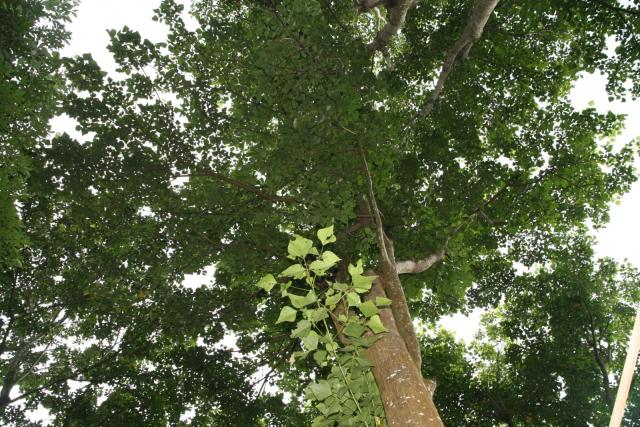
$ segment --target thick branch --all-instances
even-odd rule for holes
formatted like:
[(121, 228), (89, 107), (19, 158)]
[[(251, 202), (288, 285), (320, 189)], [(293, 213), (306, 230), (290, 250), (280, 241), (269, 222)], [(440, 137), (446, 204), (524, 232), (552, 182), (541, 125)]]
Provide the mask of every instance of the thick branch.
[(400, 261), (396, 263), (396, 266), (398, 274), (415, 274), (420, 273), (425, 271), (444, 258), (445, 254), (445, 250), (443, 247), (442, 249), (430, 255), (425, 258), (415, 261), (411, 260)]
[(419, 112), (414, 119), (430, 114), (436, 102), (444, 89), (444, 85), (455, 65), (456, 60), (465, 61), (468, 57), (469, 52), (474, 43), (478, 41), (482, 35), (485, 26), (490, 16), (500, 0), (477, 0), (474, 5), (469, 16), (465, 27), (461, 36), (449, 50), (446, 56), (437, 82), (429, 101)]
[(377, 33), (375, 39), (366, 47), (373, 52), (385, 49), (393, 37), (401, 30), (404, 25), (408, 10), (417, 2), (414, 0), (397, 0), (393, 1), (385, 0), (365, 0), (360, 3), (359, 12), (365, 12), (376, 7), (383, 5), (387, 7), (387, 21), (382, 29)]

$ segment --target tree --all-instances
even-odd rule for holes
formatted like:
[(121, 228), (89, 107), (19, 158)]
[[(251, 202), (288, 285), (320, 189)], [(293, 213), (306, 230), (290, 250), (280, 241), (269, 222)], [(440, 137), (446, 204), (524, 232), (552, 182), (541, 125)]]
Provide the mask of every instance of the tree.
[[(573, 238), (567, 246), (551, 251), (549, 266), (522, 274), (513, 271), (495, 280), (494, 285), (502, 287), (507, 296), (499, 308), (485, 317), (486, 335), (467, 348), (442, 331), (436, 336), (425, 338), (425, 360), (431, 360), (431, 366), (425, 366), (424, 371), (436, 377), (442, 385), (435, 397), (446, 425), (494, 425), (501, 422), (511, 426), (524, 425), (606, 425), (612, 410), (616, 386), (626, 355), (626, 347), (633, 320), (633, 306), (638, 300), (638, 272), (628, 266), (618, 266), (609, 259), (592, 262), (591, 242), (587, 239)], [(625, 425), (637, 423), (638, 393), (628, 403)], [(474, 296), (481, 299), (482, 289)]]
[[(421, 372), (439, 378), (440, 389), (453, 390), (431, 366), (443, 366), (431, 341), (422, 351), (411, 320), (432, 323), (443, 315), (475, 306), (494, 307), (507, 300), (493, 339), (516, 340), (508, 321), (519, 322), (519, 304), (530, 303), (543, 313), (556, 303), (564, 311), (574, 302), (563, 294), (565, 287), (582, 286), (552, 263), (571, 233), (583, 233), (587, 220), (598, 227), (607, 221), (607, 204), (626, 191), (633, 180), (633, 143), (616, 150), (608, 140), (620, 130), (622, 117), (573, 110), (566, 95), (580, 72), (598, 69), (608, 72), (610, 96), (638, 96), (638, 8), (601, 1), (432, 2), (332, 1), (200, 1), (192, 7), (200, 28), (188, 30), (174, 1), (163, 1), (155, 17), (169, 26), (168, 43), (154, 44), (128, 28), (111, 32), (111, 48), (122, 75), (107, 77), (89, 55), (65, 61), (66, 93), (58, 95), (62, 109), (90, 139), (82, 144), (63, 134), (49, 140), (40, 132), (38, 148), (26, 154), (32, 166), (18, 215), (29, 243), (20, 253), (23, 262), (3, 265), (2, 285), (4, 422), (19, 424), (24, 410), (43, 403), (59, 424), (180, 424), (186, 409), (193, 409), (193, 424), (301, 424), (313, 417), (294, 399), (284, 407), (278, 396), (263, 396), (263, 385), (275, 375), (279, 389), (297, 396), (312, 378), (325, 373), (304, 359), (292, 370), (289, 356), (300, 348), (286, 324), (275, 324), (283, 303), (255, 286), (263, 274), (287, 268), (286, 249), (294, 234), (309, 234), (332, 223), (338, 237), (334, 250), (344, 261), (335, 274), (360, 258), (379, 278), (373, 283), (372, 296), (388, 296), (393, 302), (381, 315), (387, 333), (367, 351), (390, 425), (442, 425)], [(184, 276), (215, 265), (215, 284), (194, 290), (180, 286)], [(512, 423), (554, 419), (538, 407), (525, 405), (508, 414)], [(482, 408), (454, 416), (445, 392), (441, 403), (447, 421), (491, 412), (492, 401), (477, 399)], [(507, 281), (514, 263), (543, 265), (548, 273)], [(237, 337), (238, 356), (216, 344), (230, 331)], [(509, 356), (534, 355), (537, 347), (515, 346)], [(611, 34), (618, 41), (617, 56), (603, 53)], [(535, 343), (558, 357), (547, 335)], [(550, 287), (550, 295), (532, 292), (536, 280)], [(512, 374), (530, 368), (510, 358)], [(623, 346), (623, 327), (608, 340)], [(453, 378), (455, 385), (474, 382), (467, 374)], [(458, 366), (469, 366), (452, 343)], [(502, 394), (514, 392), (509, 382), (500, 384)], [(510, 422), (502, 417), (479, 415), (494, 422)], [(267, 365), (264, 379), (250, 378)], [(493, 354), (481, 346), (478, 351), (485, 360)], [(549, 389), (543, 398), (558, 399)], [(480, 397), (493, 395), (477, 387)], [(571, 250), (560, 257), (578, 257)]]

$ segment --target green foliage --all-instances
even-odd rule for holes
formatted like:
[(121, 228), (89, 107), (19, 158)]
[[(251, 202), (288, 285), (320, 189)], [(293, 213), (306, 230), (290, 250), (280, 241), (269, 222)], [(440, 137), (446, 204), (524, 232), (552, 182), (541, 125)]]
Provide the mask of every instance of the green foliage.
[[(622, 117), (572, 109), (567, 94), (578, 73), (599, 70), (608, 75), (610, 96), (637, 95), (638, 21), (604, 1), (503, 1), (465, 63), (456, 66), (431, 114), (406, 127), (427, 98), (445, 53), (461, 30), (471, 2), (422, 2), (408, 13), (406, 27), (391, 47), (392, 71), (365, 50), (377, 23), (355, 11), (351, 2), (308, 1), (198, 0), (191, 9), (198, 25), (193, 30), (181, 20), (182, 7), (171, 0), (162, 1), (154, 19), (168, 27), (167, 41), (154, 44), (129, 27), (112, 30), (110, 48), (121, 74), (107, 76), (89, 55), (61, 59), (57, 53), (68, 36), (63, 26), (70, 17), (72, 1), (0, 0), (0, 379), (0, 425), (28, 425), (25, 412), (43, 405), (55, 425), (308, 425), (313, 421), (297, 399), (312, 382), (325, 412), (334, 410), (342, 371), (334, 371), (338, 362), (363, 375), (350, 380), (372, 385), (362, 358), (326, 338), (333, 309), (347, 304), (345, 337), (361, 347), (383, 330), (372, 306), (365, 304), (372, 279), (361, 264), (351, 265), (348, 284), (334, 280), (333, 269), (339, 258), (376, 260), (377, 248), (372, 230), (349, 231), (360, 218), (356, 206), (366, 190), (355, 148), (358, 140), (366, 151), (384, 224), (392, 227), (397, 259), (419, 259), (447, 245), (445, 261), (402, 282), (415, 318), (428, 324), (458, 310), (507, 304), (493, 323), (495, 333), (513, 350), (500, 354), (512, 379), (530, 378), (523, 387), (509, 381), (478, 385), (479, 378), (497, 378), (495, 371), (470, 365), (452, 340), (429, 341), (424, 362), (440, 380), (435, 399), (452, 425), (491, 425), (497, 412), (488, 396), (508, 403), (522, 424), (538, 402), (540, 422), (573, 425), (555, 414), (603, 413), (596, 393), (601, 382), (575, 337), (557, 334), (563, 321), (577, 331), (586, 324), (570, 287), (598, 275), (570, 276), (582, 264), (555, 274), (549, 263), (563, 261), (556, 251), (568, 233), (586, 223), (605, 224), (609, 205), (634, 182), (635, 144), (615, 147), (607, 141), (619, 133)], [(624, 281), (612, 281), (585, 291), (609, 347), (624, 346)], [(315, 234), (335, 250), (314, 253), (308, 239), (293, 239), (294, 264), (283, 257), (294, 231), (309, 236), (321, 224), (335, 224)], [(49, 136), (48, 120), (60, 112), (75, 120), (83, 142), (66, 135)], [(562, 373), (572, 404), (560, 399), (553, 361), (572, 362)], [(214, 282), (185, 288), (184, 277), (214, 267)], [(545, 265), (540, 278), (516, 276), (513, 265)], [(489, 345), (476, 350), (482, 360), (496, 360)], [(617, 56), (604, 53), (608, 39), (618, 40)], [(316, 349), (296, 359), (296, 369), (291, 369), (288, 354)], [(563, 340), (577, 348), (569, 357), (560, 353)], [(224, 336), (236, 337), (235, 348), (227, 348)], [(629, 417), (637, 416), (639, 404), (632, 403)], [(617, 355), (609, 360), (611, 373), (617, 368)], [(283, 272), (259, 281), (265, 271)], [(584, 259), (569, 251), (562, 257)], [(391, 302), (375, 300), (378, 308)]]
[[(370, 300), (362, 301), (358, 293), (366, 283), (369, 289), (376, 276), (363, 276), (362, 259), (354, 266), (349, 263), (350, 283), (340, 283), (335, 271), (341, 258), (325, 248), (326, 244), (337, 242), (331, 226), (317, 231), (321, 245), (320, 251), (315, 247), (312, 241), (297, 235), (288, 243), (288, 258), (295, 262), (281, 273), (278, 277), (293, 277), (293, 281), (283, 282), (280, 294), (283, 298), (288, 297), (294, 308), (285, 305), (281, 309), (276, 324), (284, 322), (298, 322), (289, 336), (300, 339), (302, 350), (291, 354), (291, 364), (312, 354), (318, 368), (327, 373), (326, 378), (311, 382), (305, 389), (305, 398), (321, 414), (313, 419), (312, 426), (375, 426), (386, 425), (380, 394), (364, 351), (376, 342), (386, 330), (380, 319), (376, 305)], [(265, 283), (269, 284), (270, 290), (276, 282), (272, 274), (267, 274), (256, 284), (265, 290)], [(391, 302), (385, 299), (380, 301), (381, 305), (387, 305)]]
[(49, 121), (57, 111), (57, 103), (64, 87), (60, 71), (61, 60), (56, 50), (63, 46), (69, 35), (63, 25), (69, 21), (75, 1), (71, 0), (42, 1), (30, 0), (3, 0), (0, 4), (0, 98), (0, 156), (2, 163), (0, 170), (0, 255), (0, 270), (21, 266), (24, 261), (20, 250), (27, 245), (28, 240), (15, 205), (27, 201), (25, 185), (30, 173), (34, 150), (49, 131)]
[[(532, 271), (506, 278), (499, 284), (508, 286), (503, 303), (494, 310), (486, 313), (483, 320), (484, 332), (469, 346), (455, 342), (454, 337), (443, 331), (424, 339), (424, 372), (437, 379), (438, 386), (435, 397), (445, 424), (464, 426), (493, 426), (497, 421), (516, 426), (541, 425), (606, 425), (609, 419), (632, 325), (636, 306), (640, 303), (640, 276), (637, 270), (627, 265), (618, 265), (609, 259), (594, 261), (589, 239), (574, 237), (549, 254), (552, 261)], [(634, 410), (639, 404), (637, 393), (631, 395), (626, 419), (629, 425), (635, 425)]]

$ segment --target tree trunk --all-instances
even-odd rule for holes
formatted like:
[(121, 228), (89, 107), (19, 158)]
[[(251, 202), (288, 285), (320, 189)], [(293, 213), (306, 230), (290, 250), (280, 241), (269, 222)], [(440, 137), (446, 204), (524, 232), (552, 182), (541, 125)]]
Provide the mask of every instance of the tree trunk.
[[(425, 385), (421, 372), (414, 362), (396, 325), (392, 312), (389, 308), (382, 308), (380, 312), (380, 317), (387, 331), (382, 338), (366, 351), (367, 356), (373, 366), (372, 370), (380, 391), (385, 410), (388, 426), (397, 426), (442, 427), (443, 425), (433, 402), (431, 392)], [(373, 284), (372, 289), (367, 298), (373, 300), (378, 296), (386, 296), (383, 286), (381, 276)]]

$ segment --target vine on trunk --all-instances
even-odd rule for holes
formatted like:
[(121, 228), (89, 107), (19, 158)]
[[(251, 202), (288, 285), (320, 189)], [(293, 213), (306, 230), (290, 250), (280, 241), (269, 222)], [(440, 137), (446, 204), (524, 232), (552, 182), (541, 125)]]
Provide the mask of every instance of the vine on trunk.
[(320, 249), (314, 246), (312, 241), (298, 235), (288, 244), (288, 258), (295, 262), (275, 277), (271, 273), (264, 276), (256, 285), (269, 292), (278, 284), (280, 288), (280, 295), (287, 303), (282, 308), (276, 323), (290, 322), (295, 324), (290, 337), (300, 339), (302, 350), (292, 354), (291, 363), (311, 355), (319, 367), (329, 371), (327, 377), (313, 382), (305, 389), (305, 397), (321, 414), (313, 420), (313, 426), (386, 426), (384, 410), (379, 390), (371, 370), (372, 366), (363, 352), (382, 337), (386, 330), (379, 316), (379, 307), (389, 306), (392, 301), (387, 298), (378, 297), (374, 301), (363, 301), (362, 295), (368, 293), (376, 276), (364, 275), (362, 259), (347, 268), (350, 279), (345, 284), (339, 281), (334, 273), (341, 260), (334, 252), (325, 250), (325, 246), (336, 241), (332, 226), (318, 230), (317, 234), (320, 244)]

